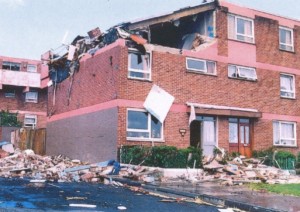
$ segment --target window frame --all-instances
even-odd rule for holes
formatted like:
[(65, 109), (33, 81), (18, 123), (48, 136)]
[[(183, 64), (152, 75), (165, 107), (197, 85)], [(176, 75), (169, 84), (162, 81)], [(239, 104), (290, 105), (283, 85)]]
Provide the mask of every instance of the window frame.
[[(25, 102), (32, 103), (38, 103), (38, 92), (36, 91), (28, 91), (30, 92), (26, 92), (25, 95)], [(36, 98), (30, 98), (29, 95), (31, 94), (35, 94)]]
[[(128, 51), (128, 76), (126, 76), (130, 79), (142, 80), (147, 81), (151, 81), (152, 77), (152, 52), (146, 52), (146, 53), (149, 57), (149, 65), (148, 70), (144, 70), (131, 68), (131, 59), (130, 54), (133, 53), (142, 55), (137, 49), (129, 48)], [(133, 72), (145, 74), (147, 74), (150, 76), (147, 78), (141, 77), (137, 77), (131, 76), (132, 71)]]
[[(279, 49), (282, 50), (292, 52), (294, 52), (294, 30), (291, 28), (286, 27), (282, 26), (279, 26)], [(280, 31), (281, 30), (290, 31), (291, 33), (291, 44), (283, 43), (281, 42)], [(287, 49), (286, 48), (286, 47), (290, 47), (292, 48), (291, 50)], [(285, 46), (285, 48), (281, 48), (281, 45)]]
[[(228, 14), (228, 20), (230, 15), (231, 16), (234, 18), (234, 33), (233, 37), (229, 37), (232, 39), (242, 42), (254, 44), (255, 42), (254, 24), (254, 20), (250, 18), (245, 17), (233, 14)], [(251, 35), (249, 35), (238, 33), (238, 23), (237, 25), (238, 19), (240, 19), (246, 21), (250, 21), (252, 26)], [(238, 39), (238, 36), (241, 36), (245, 38), (251, 39), (253, 41), (250, 41)], [(229, 23), (228, 26), (228, 31), (232, 29), (229, 28)]]
[[(29, 64), (27, 66), (27, 70), (26, 68), (27, 72), (32, 73), (37, 73), (37, 65)], [(29, 71), (29, 67), (35, 67), (35, 70), (34, 71), (30, 70)]]
[[(228, 77), (231, 78), (236, 79), (240, 79), (252, 81), (257, 81), (258, 78), (257, 77), (256, 68), (249, 67), (236, 65), (232, 64), (228, 64)], [(250, 77), (246, 77), (240, 76), (240, 69), (246, 69), (253, 70), (255, 74), (255, 78)], [(236, 69), (236, 77), (232, 76), (229, 75), (229, 69), (232, 65), (233, 68), (233, 65)]]
[[(4, 61), (3, 60), (2, 65), (1, 69), (5, 70), (16, 71), (21, 71), (21, 63), (7, 61)], [(20, 68), (17, 70), (15, 70), (11, 68), (15, 65), (16, 65)], [(6, 66), (9, 66), (9, 69), (6, 69), (2, 67), (6, 64)]]
[[(161, 127), (160, 131), (161, 137), (159, 138), (152, 138), (151, 127), (151, 123), (153, 115), (147, 111), (143, 109), (131, 108), (127, 108), (126, 117), (126, 138), (127, 140), (136, 141), (147, 141), (160, 142), (164, 142), (164, 130), (163, 123), (161, 123)], [(130, 111), (146, 113), (147, 113), (147, 115), (148, 129), (144, 130), (140, 129), (128, 128), (128, 122), (129, 124), (128, 117), (129, 119), (128, 113)], [(149, 137), (133, 137), (127, 136), (128, 131), (129, 132), (142, 132), (149, 133)]]
[[(277, 146), (290, 147), (297, 147), (297, 123), (295, 122), (287, 121), (273, 120), (272, 124), (273, 126), (273, 146)], [(284, 124), (291, 124), (293, 125), (294, 137), (293, 139), (289, 138), (282, 138), (281, 135), (281, 125)], [(279, 135), (278, 133), (279, 140), (279, 144), (276, 144), (275, 141), (276, 143), (274, 135), (275, 131), (274, 124), (277, 123), (279, 124)], [(294, 145), (287, 145), (282, 142), (282, 140), (287, 140), (294, 141)]]
[[(283, 73), (280, 73), (280, 97), (290, 99), (296, 99), (296, 91), (295, 82), (296, 84), (295, 79), (295, 75)], [(281, 85), (281, 77), (284, 76), (288, 76), (293, 78), (293, 92), (292, 92), (286, 90), (282, 90)], [(283, 92), (287, 93), (291, 93), (294, 95), (291, 97), (287, 96), (283, 96), (282, 93)]]
[[(186, 68), (188, 72), (199, 73), (201, 74), (214, 75), (214, 76), (217, 75), (216, 61), (206, 60), (196, 58), (186, 57)], [(190, 68), (188, 66), (188, 60), (198, 61), (200, 62), (204, 62), (205, 69), (203, 71), (202, 69)], [(207, 62), (215, 63), (214, 64), (214, 71), (215, 72), (211, 73), (206, 72), (208, 71)]]
[(14, 89), (7, 89), (9, 90), (5, 90), (4, 93), (4, 97), (7, 98), (15, 98), (16, 96), (16, 90)]
[[(37, 115), (27, 114), (25, 114), (24, 119), (24, 125), (23, 123), (24, 127), (30, 127), (34, 129), (35, 127), (36, 129), (37, 121)], [(33, 124), (31, 123), (26, 123), (26, 119), (34, 119), (34, 123)]]

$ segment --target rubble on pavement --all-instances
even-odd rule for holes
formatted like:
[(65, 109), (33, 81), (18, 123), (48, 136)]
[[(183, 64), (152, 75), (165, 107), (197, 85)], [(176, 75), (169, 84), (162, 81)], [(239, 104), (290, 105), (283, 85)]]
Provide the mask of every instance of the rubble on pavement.
[(113, 180), (115, 176), (147, 183), (185, 181), (192, 183), (199, 183), (207, 181), (214, 181), (218, 180), (223, 185), (238, 185), (246, 183), (258, 183), (262, 182), (271, 184), (280, 183), (300, 183), (300, 177), (296, 175), (290, 174), (289, 170), (284, 170), (264, 165), (260, 159), (248, 158), (241, 156), (229, 161), (224, 165), (219, 162), (222, 158), (215, 157), (211, 159), (204, 158), (203, 169), (165, 169), (161, 168), (127, 164), (121, 164), (114, 160), (110, 160), (102, 162), (90, 164), (82, 162), (79, 160), (73, 160), (67, 157), (61, 155), (55, 156), (43, 156), (35, 154), (32, 150), (28, 149), (23, 151), (16, 149), (13, 151), (7, 152), (0, 148), (0, 177), (12, 177), (31, 178), (33, 182), (57, 181), (60, 182), (82, 181), (87, 182), (102, 182), (106, 184), (112, 184), (116, 186), (122, 186), (122, 184)]

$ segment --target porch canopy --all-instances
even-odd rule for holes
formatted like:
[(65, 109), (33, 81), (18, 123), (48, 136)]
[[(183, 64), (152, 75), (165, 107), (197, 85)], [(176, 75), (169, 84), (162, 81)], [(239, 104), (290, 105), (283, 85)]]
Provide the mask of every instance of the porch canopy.
[(196, 118), (196, 114), (214, 115), (219, 116), (229, 116), (236, 117), (255, 118), (261, 118), (263, 114), (256, 109), (234, 107), (224, 106), (205, 104), (193, 103), (187, 102), (186, 104), (191, 108), (187, 111), (190, 112), (190, 122)]

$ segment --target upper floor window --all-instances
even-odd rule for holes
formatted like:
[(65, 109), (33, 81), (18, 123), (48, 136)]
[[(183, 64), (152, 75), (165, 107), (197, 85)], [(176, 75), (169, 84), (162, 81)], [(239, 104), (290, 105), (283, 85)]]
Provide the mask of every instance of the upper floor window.
[(162, 123), (149, 113), (144, 110), (132, 109), (128, 109), (127, 114), (127, 139), (138, 140), (162, 140), (162, 129), (163, 131)]
[(128, 55), (128, 77), (131, 78), (138, 79), (151, 80), (151, 57), (150, 53), (147, 53), (144, 55), (137, 51), (131, 50), (129, 50)]
[(228, 17), (228, 37), (231, 39), (252, 43), (254, 43), (254, 24), (252, 19), (245, 18), (240, 16), (232, 15), (234, 14), (229, 14)]
[(27, 72), (37, 72), (37, 66), (35, 65), (28, 64), (27, 67)]
[(254, 68), (239, 66), (233, 65), (229, 65), (228, 68), (228, 77), (233, 78), (237, 78), (251, 80), (257, 80), (256, 69)]
[(11, 62), (3, 61), (2, 65), (2, 69), (16, 71), (20, 71), (21, 64), (19, 63), (15, 63)]
[(288, 51), (294, 51), (294, 47), (293, 34), (293, 30), (289, 28), (283, 27), (279, 27), (279, 43), (280, 49)]
[(4, 96), (7, 98), (15, 98), (15, 94), (16, 96), (15, 91), (14, 89), (6, 89), (4, 93)]
[(37, 103), (38, 101), (38, 92), (26, 92), (25, 97), (25, 102), (30, 102)]
[(216, 73), (216, 63), (212, 61), (200, 60), (201, 59), (186, 58), (186, 67), (189, 71), (193, 71), (203, 73), (215, 75)]
[(290, 98), (295, 98), (295, 79), (294, 75), (282, 74), (280, 74), (280, 93), (281, 97)]
[(30, 127), (35, 128), (37, 123), (37, 117), (36, 115), (32, 115), (26, 114), (24, 118), (24, 127)]
[(275, 121), (274, 121), (273, 122), (273, 144), (276, 146), (296, 146), (296, 123), (294, 122)]

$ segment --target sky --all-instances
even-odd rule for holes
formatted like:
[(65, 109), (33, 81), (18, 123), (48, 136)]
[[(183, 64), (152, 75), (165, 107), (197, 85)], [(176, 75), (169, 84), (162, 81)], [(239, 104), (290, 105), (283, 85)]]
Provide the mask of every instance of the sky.
[[(99, 27), (102, 32), (119, 23), (137, 20), (170, 12), (186, 7), (201, 4), (203, 0), (0, 0), (0, 55), (5, 56), (39, 60), (42, 53), (58, 47), (63, 43), (68, 44), (78, 35), (87, 36), (87, 32), (94, 28)], [(233, 3), (287, 17), (300, 20), (300, 4), (299, 0), (226, 0)]]

